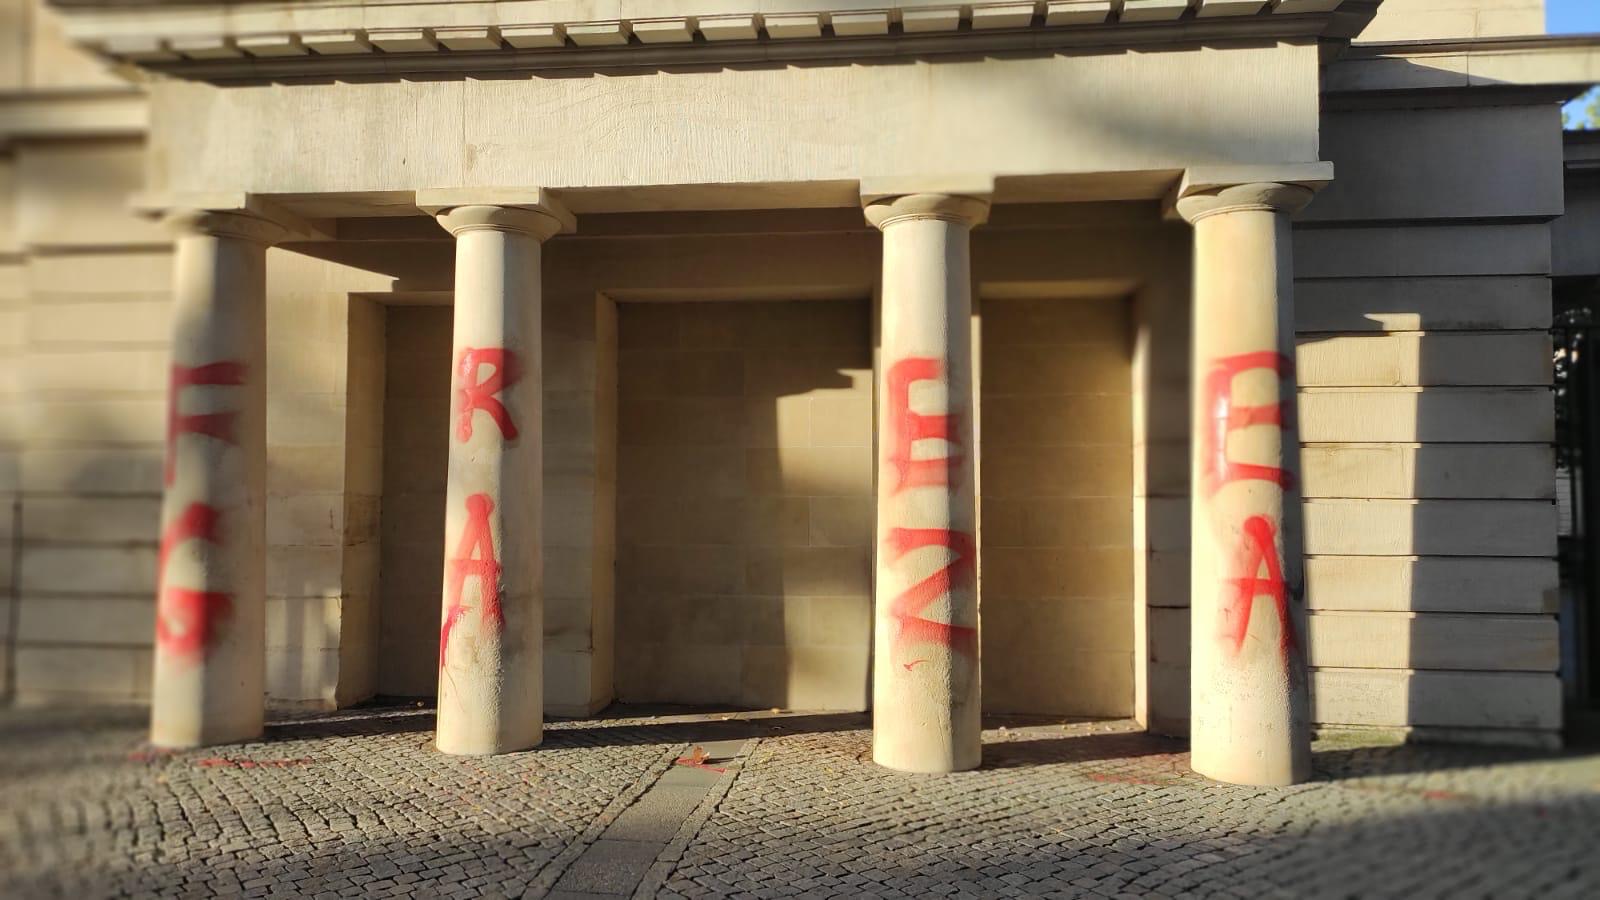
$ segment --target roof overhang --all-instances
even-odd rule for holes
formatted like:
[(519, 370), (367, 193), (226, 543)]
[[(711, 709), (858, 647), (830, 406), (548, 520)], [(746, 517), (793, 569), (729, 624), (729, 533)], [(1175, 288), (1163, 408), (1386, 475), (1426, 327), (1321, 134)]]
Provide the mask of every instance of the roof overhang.
[(1429, 106), (1445, 100), (1466, 104), (1501, 104), (1511, 102), (1563, 102), (1600, 82), (1600, 34), (1586, 34), (1392, 42), (1351, 45), (1338, 60), (1324, 68), (1322, 81), (1325, 106), (1332, 108), (1401, 107), (1415, 105), (1418, 95), (1427, 94)]
[[(623, 5), (564, 0), (539, 3), (462, 0), (399, 3), (380, 0), (321, 0), (292, 4), (257, 2), (164, 2), (153, 0), (51, 0), (66, 15), (69, 35), (80, 44), (120, 63), (177, 77), (213, 81), (509, 72), (535, 70), (594, 70), (685, 65), (775, 64), (959, 55), (1109, 51), (1179, 45), (1274, 41), (1323, 42), (1331, 58), (1370, 20), (1381, 0), (1039, 0), (961, 4), (899, 0), (825, 3), (817, 0), (743, 0), (759, 11), (737, 12), (742, 3), (725, 0), (634, 0)], [(628, 14), (626, 18), (593, 20), (596, 10)]]

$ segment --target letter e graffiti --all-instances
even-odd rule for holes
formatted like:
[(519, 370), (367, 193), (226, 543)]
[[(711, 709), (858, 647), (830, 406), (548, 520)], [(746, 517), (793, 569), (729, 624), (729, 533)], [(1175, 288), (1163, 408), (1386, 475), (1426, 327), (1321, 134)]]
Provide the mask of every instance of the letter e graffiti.
[(177, 438), (184, 434), (198, 434), (228, 443), (237, 444), (235, 432), (236, 412), (228, 411), (194, 414), (183, 414), (179, 410), (182, 393), (186, 388), (204, 386), (242, 386), (245, 382), (245, 367), (239, 362), (223, 361), (194, 367), (174, 364), (171, 369), (168, 404), (167, 442), (164, 472), (164, 483), (171, 485), (175, 475)]
[(1200, 432), (1202, 477), (1207, 495), (1212, 494), (1228, 483), (1241, 480), (1263, 480), (1273, 482), (1286, 490), (1294, 487), (1293, 473), (1274, 466), (1232, 461), (1228, 453), (1228, 437), (1234, 432), (1251, 426), (1266, 425), (1284, 426), (1287, 403), (1283, 401), (1267, 405), (1239, 405), (1234, 400), (1234, 381), (1237, 376), (1255, 369), (1270, 370), (1278, 379), (1293, 378), (1293, 362), (1286, 357), (1270, 350), (1224, 357), (1214, 360), (1203, 382), (1203, 402), (1208, 420)]
[(935, 358), (911, 357), (896, 362), (887, 373), (887, 389), (890, 408), (891, 427), (889, 460), (897, 472), (892, 492), (897, 493), (905, 488), (950, 484), (950, 472), (960, 465), (962, 455), (955, 452), (943, 457), (926, 459), (912, 459), (915, 442), (926, 439), (943, 439), (954, 445), (958, 421), (954, 411), (936, 415), (926, 415), (912, 411), (910, 407), (910, 388), (914, 382), (940, 380), (943, 368), (941, 362)]

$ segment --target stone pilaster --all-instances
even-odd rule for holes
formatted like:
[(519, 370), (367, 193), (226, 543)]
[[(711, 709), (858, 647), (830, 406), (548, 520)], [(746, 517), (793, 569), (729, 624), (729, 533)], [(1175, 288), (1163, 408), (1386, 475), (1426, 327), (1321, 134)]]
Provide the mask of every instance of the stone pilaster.
[(1191, 622), (1191, 741), (1193, 770), (1220, 781), (1258, 785), (1287, 785), (1306, 780), (1311, 775), (1298, 443), (1295, 412), (1293, 280), (1290, 215), (1311, 200), (1311, 189), (1293, 184), (1268, 182), (1209, 187), (1179, 198), (1177, 211), (1194, 226), (1193, 411)]
[(159, 559), (151, 741), (161, 747), (190, 747), (252, 739), (261, 735), (264, 711), (265, 645), (265, 254), (268, 246), (287, 235), (279, 225), (246, 213), (193, 211), (168, 216), (175, 231), (175, 290)]
[(534, 747), (542, 740), (543, 687), (541, 525), (542, 481), (541, 430), (541, 243), (563, 228), (569, 217), (552, 206), (468, 205), (435, 209), (438, 220), (456, 239), (452, 388), (439, 669), (437, 745), (442, 752), (467, 755), (509, 752)]
[(866, 217), (884, 233), (881, 309), (881, 379), (878, 405), (877, 518), (873, 757), (878, 764), (900, 770), (937, 773), (973, 769), (981, 762), (974, 418), (971, 323), (970, 229), (987, 217), (987, 199), (944, 194), (909, 194), (869, 203)]

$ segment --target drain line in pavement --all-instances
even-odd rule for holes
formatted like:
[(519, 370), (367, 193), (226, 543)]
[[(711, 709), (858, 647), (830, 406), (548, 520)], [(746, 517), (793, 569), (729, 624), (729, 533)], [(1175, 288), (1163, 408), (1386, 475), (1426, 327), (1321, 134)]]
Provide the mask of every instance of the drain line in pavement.
[(738, 739), (698, 743), (704, 753), (687, 756), (678, 750), (655, 765), (636, 784), (618, 798), (586, 829), (583, 837), (549, 865), (532, 888), (534, 897), (549, 889), (549, 900), (580, 900), (584, 898), (654, 897), (699, 829), (728, 790), (741, 765), (759, 741)]

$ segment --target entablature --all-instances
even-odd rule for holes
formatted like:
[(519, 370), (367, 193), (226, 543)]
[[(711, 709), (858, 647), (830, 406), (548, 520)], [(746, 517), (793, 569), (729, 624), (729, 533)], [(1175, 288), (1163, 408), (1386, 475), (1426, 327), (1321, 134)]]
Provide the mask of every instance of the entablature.
[(1370, 20), (1381, 0), (1040, 0), (955, 4), (909, 0), (819, 3), (815, 0), (634, 0), (628, 3), (587, 0), (461, 0), (417, 3), (388, 0), (317, 0), (301, 3), (52, 0), (67, 16), (69, 34), (82, 45), (122, 63), (186, 78), (216, 80), (549, 69), (595, 69), (671, 64), (716, 64), (1119, 48), (1273, 40), (1322, 41), (1336, 51)]

